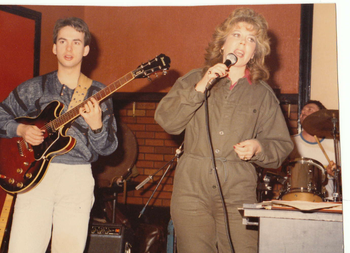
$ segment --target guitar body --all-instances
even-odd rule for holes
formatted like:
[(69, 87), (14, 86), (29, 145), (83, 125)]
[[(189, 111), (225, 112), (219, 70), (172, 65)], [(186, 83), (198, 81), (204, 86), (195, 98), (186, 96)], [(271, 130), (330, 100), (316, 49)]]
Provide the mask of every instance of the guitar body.
[(49, 122), (60, 116), (60, 114), (64, 106), (63, 104), (57, 101), (52, 101), (36, 118), (22, 117), (16, 119), (17, 122), (28, 125), (35, 125), (40, 129), (46, 129), (43, 143), (37, 146), (32, 146), (24, 141), (23, 138), (13, 138), (9, 139), (3, 138), (0, 139), (0, 187), (10, 193), (26, 192), (32, 188), (41, 181), (46, 172), (46, 170), (53, 157), (67, 153), (75, 146), (76, 141), (74, 138), (65, 135), (67, 128), (61, 128), (57, 130), (44, 126), (50, 126)]

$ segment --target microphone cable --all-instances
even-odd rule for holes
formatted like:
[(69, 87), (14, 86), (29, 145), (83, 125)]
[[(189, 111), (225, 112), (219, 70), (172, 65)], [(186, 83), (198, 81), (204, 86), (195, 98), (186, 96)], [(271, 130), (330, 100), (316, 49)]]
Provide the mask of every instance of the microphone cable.
[(205, 103), (204, 101), (205, 107), (205, 118), (207, 134), (208, 139), (211, 153), (212, 161), (212, 165), (214, 169), (215, 178), (218, 185), (219, 193), (221, 200), (223, 208), (224, 214), (224, 218), (226, 226), (225, 225), (227, 237), (231, 248), (232, 253), (234, 253), (234, 249), (231, 236), (229, 223), (228, 220), (228, 214), (226, 205), (225, 200), (223, 194), (221, 185), (217, 170), (215, 157), (210, 130), (209, 121), (208, 97), (208, 93), (209, 89), (207, 88), (206, 88), (204, 93), (205, 97)]

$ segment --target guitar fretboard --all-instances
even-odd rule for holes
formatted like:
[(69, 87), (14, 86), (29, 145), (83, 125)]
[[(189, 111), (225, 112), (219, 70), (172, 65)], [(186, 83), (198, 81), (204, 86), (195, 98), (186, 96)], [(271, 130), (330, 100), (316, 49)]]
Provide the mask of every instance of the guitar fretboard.
[[(79, 110), (82, 107), (87, 103), (89, 99), (86, 99), (81, 103), (65, 113), (50, 122), (46, 125), (46, 129), (52, 129), (50, 130), (55, 131), (57, 130), (79, 116), (80, 115)], [(106, 98), (119, 89), (124, 86), (135, 78), (135, 74), (133, 72), (129, 72), (129, 73), (120, 78), (109, 85), (95, 94), (90, 97), (94, 97), (97, 101), (101, 101)]]

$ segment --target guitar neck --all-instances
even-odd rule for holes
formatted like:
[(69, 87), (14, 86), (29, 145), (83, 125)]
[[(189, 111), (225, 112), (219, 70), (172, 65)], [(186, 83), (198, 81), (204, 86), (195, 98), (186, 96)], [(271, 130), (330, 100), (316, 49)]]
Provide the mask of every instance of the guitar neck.
[[(170, 58), (163, 54), (161, 54), (146, 63), (142, 64), (135, 70), (128, 73), (121, 78), (115, 81), (103, 89), (92, 96), (94, 98), (99, 102), (111, 95), (111, 94), (127, 84), (128, 83), (136, 78), (144, 78), (156, 72), (161, 71), (166, 75), (166, 70), (168, 70), (170, 66)], [(82, 107), (90, 100), (88, 99), (81, 103), (55, 119), (45, 125), (45, 129), (51, 129), (52, 131), (56, 131), (79, 116), (80, 115), (79, 110)]]
[[(124, 86), (131, 81), (135, 79), (135, 74), (132, 72), (130, 72), (125, 75), (119, 79), (115, 81), (103, 89), (91, 96), (90, 98), (94, 97), (93, 98), (100, 102), (122, 87)], [(51, 129), (56, 130), (67, 124), (76, 118), (80, 115), (79, 110), (82, 107), (90, 100), (88, 99), (84, 100), (84, 101), (65, 113), (55, 119), (49, 123)]]

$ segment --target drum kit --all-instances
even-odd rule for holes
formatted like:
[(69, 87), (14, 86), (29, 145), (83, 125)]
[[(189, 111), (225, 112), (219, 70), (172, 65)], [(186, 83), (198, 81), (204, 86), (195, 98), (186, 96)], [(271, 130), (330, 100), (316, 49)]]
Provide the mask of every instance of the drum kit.
[[(298, 158), (282, 167), (282, 172), (286, 174), (283, 176), (279, 175), (275, 176), (282, 185), (282, 189), (277, 199), (287, 200), (288, 201), (293, 200), (317, 202), (328, 201), (330, 200), (324, 198), (324, 184), (327, 177), (326, 171), (323, 165), (319, 162), (311, 158), (301, 157), (303, 158)], [(333, 139), (335, 155), (335, 166), (333, 180), (333, 196), (331, 196), (331, 201), (336, 202), (341, 202), (341, 191), (340, 168), (338, 159), (339, 155), (339, 149), (338, 151), (340, 137), (339, 134), (339, 114), (338, 110), (330, 110), (322, 109), (306, 117), (302, 124), (302, 128), (308, 133), (314, 136), (318, 143), (318, 144), (330, 164), (330, 161), (322, 146), (318, 140), (318, 138), (324, 138)], [(268, 185), (271, 180), (271, 175), (266, 175), (263, 179), (265, 187), (264, 191), (270, 190), (273, 188)]]

